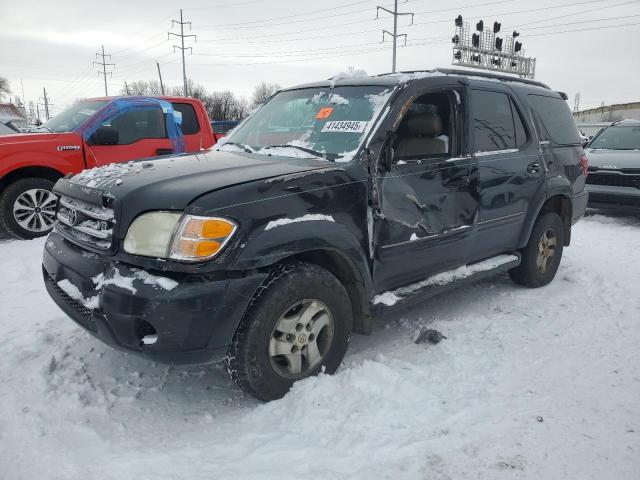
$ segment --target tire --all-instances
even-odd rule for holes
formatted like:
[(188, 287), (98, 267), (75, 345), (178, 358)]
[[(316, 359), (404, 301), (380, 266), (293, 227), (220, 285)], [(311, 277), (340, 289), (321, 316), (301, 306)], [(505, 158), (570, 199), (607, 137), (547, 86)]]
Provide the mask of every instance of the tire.
[[(54, 182), (44, 178), (31, 177), (17, 180), (7, 186), (0, 196), (0, 227), (12, 236), (23, 239), (31, 239), (47, 235), (51, 231), (55, 217), (55, 198), (51, 192)], [(30, 210), (34, 215), (29, 215)]]
[(351, 303), (344, 287), (337, 278), (321, 267), (304, 263), (296, 263), (278, 266), (258, 290), (248, 308), (237, 330), (225, 360), (226, 367), (234, 382), (248, 394), (260, 400), (267, 401), (284, 397), (295, 381), (323, 372), (331, 374), (338, 368), (345, 354), (350, 338), (352, 319)]
[(564, 241), (564, 225), (559, 215), (555, 213), (546, 213), (538, 218), (533, 228), (528, 243), (521, 251), (522, 258), (519, 266), (509, 270), (509, 276), (515, 283), (532, 288), (541, 287), (550, 283), (554, 278), (559, 266), (562, 257)]

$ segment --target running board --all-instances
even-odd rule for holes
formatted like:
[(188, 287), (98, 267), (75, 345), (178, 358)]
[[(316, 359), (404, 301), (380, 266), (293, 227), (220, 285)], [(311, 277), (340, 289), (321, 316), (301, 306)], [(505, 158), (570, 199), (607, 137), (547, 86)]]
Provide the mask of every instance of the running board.
[(371, 310), (374, 315), (391, 310), (409, 307), (422, 302), (426, 299), (448, 290), (486, 278), (511, 269), (518, 266), (521, 262), (521, 258), (518, 252), (500, 255), (475, 263), (462, 266), (455, 269), (436, 274), (419, 282), (378, 294), (373, 298)]

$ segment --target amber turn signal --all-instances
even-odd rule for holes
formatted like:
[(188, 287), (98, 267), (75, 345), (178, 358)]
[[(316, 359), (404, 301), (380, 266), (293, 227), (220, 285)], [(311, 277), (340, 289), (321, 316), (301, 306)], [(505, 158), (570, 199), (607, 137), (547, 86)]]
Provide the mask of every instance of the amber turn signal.
[(201, 217), (185, 215), (175, 235), (171, 252), (171, 257), (175, 259), (197, 261), (211, 258), (217, 254), (226, 244), (236, 230), (236, 224), (229, 220), (219, 218)]

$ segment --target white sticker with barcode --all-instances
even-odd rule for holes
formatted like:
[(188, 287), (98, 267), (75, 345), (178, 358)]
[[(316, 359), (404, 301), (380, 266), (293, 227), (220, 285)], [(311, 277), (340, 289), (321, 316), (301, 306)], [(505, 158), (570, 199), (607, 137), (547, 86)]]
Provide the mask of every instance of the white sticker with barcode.
[(367, 121), (327, 121), (321, 131), (324, 132), (334, 132), (357, 133), (363, 133), (368, 123)]

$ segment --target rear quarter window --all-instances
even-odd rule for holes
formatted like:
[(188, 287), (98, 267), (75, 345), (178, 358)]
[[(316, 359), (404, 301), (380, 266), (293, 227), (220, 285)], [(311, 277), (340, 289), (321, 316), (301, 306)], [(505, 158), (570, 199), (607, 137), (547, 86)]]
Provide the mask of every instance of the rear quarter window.
[(533, 108), (541, 119), (544, 126), (554, 143), (565, 145), (577, 145), (581, 143), (581, 140), (571, 112), (569, 107), (563, 99), (557, 97), (529, 94), (528, 99)]
[(194, 107), (190, 104), (184, 103), (173, 103), (173, 108), (182, 114), (182, 131), (183, 135), (192, 135), (197, 133), (200, 131), (200, 127)]

